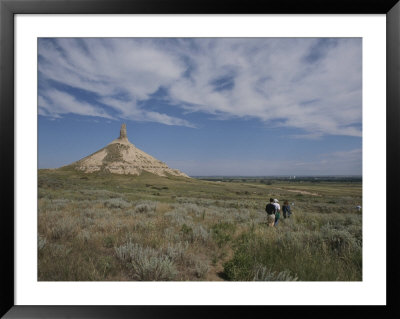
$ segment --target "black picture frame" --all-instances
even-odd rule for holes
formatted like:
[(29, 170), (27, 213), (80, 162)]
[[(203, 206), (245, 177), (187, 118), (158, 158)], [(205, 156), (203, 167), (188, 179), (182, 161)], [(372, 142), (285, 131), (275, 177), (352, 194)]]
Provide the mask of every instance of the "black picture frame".
[[(392, 318), (399, 317), (398, 289), (399, 279), (398, 273), (399, 265), (396, 252), (399, 236), (396, 230), (398, 219), (395, 204), (397, 192), (396, 182), (399, 178), (397, 166), (399, 162), (400, 110), (400, 66), (399, 62), (400, 50), (400, 3), (396, 0), (290, 0), (226, 2), (221, 1), (147, 0), (41, 0), (0, 0), (1, 37), (0, 106), (0, 179), (3, 185), (1, 193), (1, 244), (0, 314), (6, 318), (157, 318), (172, 317), (204, 318), (209, 316), (221, 318), (236, 316), (245, 317), (260, 314), (264, 316), (281, 316), (310, 317), (314, 316), (339, 317), (371, 316), (382, 318)], [(38, 14), (148, 14), (337, 14), (385, 14), (387, 23), (386, 35), (387, 67), (386, 144), (387, 148), (386, 159), (387, 194), (386, 198), (387, 212), (387, 302), (386, 306), (214, 306), (44, 306), (29, 306), (15, 305), (14, 300), (14, 189), (15, 185), (14, 124), (14, 14)]]

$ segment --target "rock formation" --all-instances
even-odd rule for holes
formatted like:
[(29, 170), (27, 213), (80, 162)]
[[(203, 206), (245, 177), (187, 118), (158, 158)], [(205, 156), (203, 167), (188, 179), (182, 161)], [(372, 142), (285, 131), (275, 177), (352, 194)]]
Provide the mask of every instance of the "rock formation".
[(118, 174), (140, 175), (144, 171), (152, 173), (161, 176), (166, 176), (169, 174), (175, 176), (190, 177), (176, 169), (171, 169), (164, 163), (156, 159), (148, 154), (137, 148), (128, 140), (127, 135), (126, 124), (122, 124), (119, 137), (100, 150), (74, 163), (70, 164), (74, 169), (88, 173), (100, 171)]
[(121, 127), (120, 131), (120, 135), (119, 139), (127, 139), (127, 135), (126, 124), (122, 124)]

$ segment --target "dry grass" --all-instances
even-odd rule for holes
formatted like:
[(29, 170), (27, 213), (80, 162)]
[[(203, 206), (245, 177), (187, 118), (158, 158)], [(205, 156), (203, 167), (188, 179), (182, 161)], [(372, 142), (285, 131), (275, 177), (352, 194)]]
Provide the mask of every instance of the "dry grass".
[[(361, 280), (361, 249), (362, 241), (361, 214), (351, 208), (361, 201), (361, 188), (352, 187), (351, 195), (341, 185), (323, 186), (321, 191), (313, 187), (312, 192), (319, 192), (324, 195), (317, 199), (310, 195), (295, 196), (280, 185), (278, 191), (267, 185), (256, 185), (245, 183), (219, 183), (173, 178), (169, 179), (146, 176), (138, 178), (116, 176), (86, 175), (68, 172), (46, 172), (39, 172), (38, 227), (38, 279), (42, 281), (77, 281), (174, 280), (178, 281), (221, 280)], [(267, 228), (264, 210), (266, 199), (272, 196), (291, 199), (295, 204), (293, 218), (281, 221), (277, 228)]]

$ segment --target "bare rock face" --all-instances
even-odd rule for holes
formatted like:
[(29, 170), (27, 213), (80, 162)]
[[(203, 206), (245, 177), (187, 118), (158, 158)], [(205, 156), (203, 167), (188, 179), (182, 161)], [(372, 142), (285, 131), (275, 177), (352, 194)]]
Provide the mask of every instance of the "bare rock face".
[(122, 124), (121, 127), (120, 131), (120, 135), (119, 139), (127, 139), (127, 135), (126, 124)]
[(71, 164), (75, 169), (87, 173), (101, 171), (118, 174), (140, 175), (144, 171), (152, 173), (156, 175), (163, 176), (171, 175), (175, 176), (190, 177), (176, 169), (169, 168), (165, 163), (158, 160), (150, 155), (135, 147), (127, 138), (127, 133), (126, 124), (122, 124), (120, 131), (120, 136), (105, 147), (94, 153), (78, 161)]

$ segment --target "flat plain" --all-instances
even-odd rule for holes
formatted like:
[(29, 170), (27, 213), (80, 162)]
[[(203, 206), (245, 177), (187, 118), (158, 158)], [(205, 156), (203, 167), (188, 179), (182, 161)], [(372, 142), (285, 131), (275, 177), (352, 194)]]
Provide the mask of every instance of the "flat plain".
[[(67, 168), (55, 170), (38, 170), (38, 281), (217, 281), (362, 281), (362, 211), (355, 208), (362, 203), (362, 184), (360, 180), (294, 180), (255, 178), (188, 178), (172, 176), (160, 177), (145, 172), (139, 176), (98, 173), (87, 174)], [(293, 215), (287, 219), (281, 218), (276, 227), (268, 227), (264, 209), (270, 197), (277, 198), (282, 206), (285, 199), (292, 204)]]

